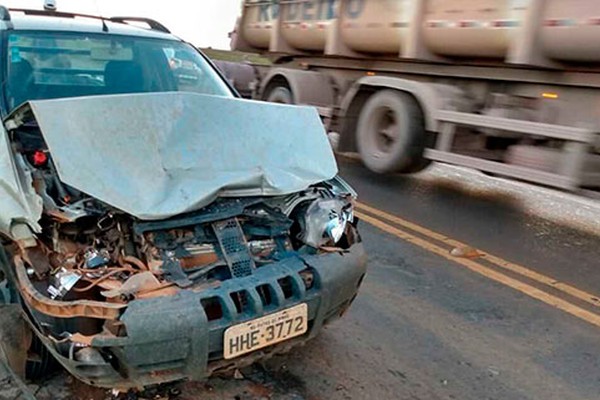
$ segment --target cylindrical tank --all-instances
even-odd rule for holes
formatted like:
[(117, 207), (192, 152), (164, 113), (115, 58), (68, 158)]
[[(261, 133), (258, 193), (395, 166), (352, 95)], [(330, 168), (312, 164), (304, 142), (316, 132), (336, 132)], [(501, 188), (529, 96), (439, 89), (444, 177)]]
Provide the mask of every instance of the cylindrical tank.
[(403, 38), (409, 26), (411, 0), (361, 0), (347, 2), (346, 6), (342, 11), (340, 18), (342, 39), (349, 48), (358, 52), (381, 54), (400, 54)]
[(263, 0), (248, 0), (243, 2), (243, 16), (241, 30), (244, 38), (250, 46), (260, 49), (268, 49), (271, 37), (271, 32), (278, 16), (278, 5), (271, 2), (267, 2)]
[(541, 29), (541, 45), (547, 57), (562, 61), (600, 62), (600, 0), (546, 0), (543, 22)]
[(428, 0), (426, 14), (423, 28), (426, 45), (433, 53), (444, 56), (478, 58), (502, 58), (506, 56), (512, 40), (518, 29), (523, 23), (529, 0)]
[(332, 21), (336, 17), (337, 3), (338, 0), (306, 0), (304, 1), (294, 1), (281, 4), (282, 34), (287, 43), (291, 46), (300, 50), (311, 51), (323, 51), (325, 48), (327, 30)]

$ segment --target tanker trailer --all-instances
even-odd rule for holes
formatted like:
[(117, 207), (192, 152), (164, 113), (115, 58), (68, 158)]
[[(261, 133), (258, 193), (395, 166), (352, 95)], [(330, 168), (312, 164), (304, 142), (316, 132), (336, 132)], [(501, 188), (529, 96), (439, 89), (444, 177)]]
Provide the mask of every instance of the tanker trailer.
[(413, 173), (421, 170), (434, 161), (464, 166), (499, 175), (571, 191), (600, 190), (600, 3), (596, 0), (282, 0), (278, 1), (248, 0), (243, 3), (233, 49), (259, 52), (273, 59), (272, 67), (257, 70), (253, 96), (258, 99), (284, 103), (305, 104), (317, 107), (329, 131), (340, 135), (338, 152), (358, 152), (367, 168), (379, 173)]

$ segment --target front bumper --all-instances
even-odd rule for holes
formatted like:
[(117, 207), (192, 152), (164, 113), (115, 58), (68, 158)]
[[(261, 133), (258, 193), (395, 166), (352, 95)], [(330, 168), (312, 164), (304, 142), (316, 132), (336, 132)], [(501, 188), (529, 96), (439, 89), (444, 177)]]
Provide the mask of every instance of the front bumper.
[[(129, 389), (186, 379), (203, 380), (216, 373), (247, 365), (259, 359), (283, 352), (316, 336), (324, 325), (341, 316), (355, 298), (366, 271), (366, 256), (361, 243), (351, 246), (348, 252), (290, 258), (257, 269), (252, 276), (225, 281), (217, 288), (182, 291), (177, 296), (131, 301), (120, 320), (126, 325), (127, 336), (118, 338), (97, 336), (91, 346), (104, 356), (94, 358), (96, 362), (80, 362), (64, 357), (55, 350), (54, 344), (42, 335), (38, 335), (61, 364), (72, 374), (84, 382), (98, 387)], [(223, 332), (231, 326), (301, 304), (308, 304), (309, 329), (305, 335), (231, 360), (223, 360)], [(309, 269), (314, 275), (314, 285), (308, 291), (300, 273)], [(241, 292), (245, 301), (241, 304), (233, 301)], [(271, 294), (265, 298), (265, 289)]]

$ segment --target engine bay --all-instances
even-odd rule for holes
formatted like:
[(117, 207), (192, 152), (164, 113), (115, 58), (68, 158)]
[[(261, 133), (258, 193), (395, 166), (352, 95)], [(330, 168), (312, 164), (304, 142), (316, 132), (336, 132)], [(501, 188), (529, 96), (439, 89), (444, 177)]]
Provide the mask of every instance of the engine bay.
[(61, 340), (64, 327), (54, 322), (53, 317), (81, 318), (80, 324), (69, 331), (92, 336), (108, 328), (97, 320), (114, 321), (131, 300), (175, 295), (182, 290), (198, 291), (219, 286), (221, 282), (251, 275), (256, 269), (288, 257), (345, 251), (358, 240), (352, 208), (354, 192), (339, 178), (313, 186), (301, 192), (285, 196), (263, 197), (219, 198), (201, 210), (159, 221), (142, 221), (65, 184), (60, 179), (54, 161), (36, 125), (25, 125), (11, 132), (16, 163), (32, 177), (34, 189), (43, 201), (42, 232), (37, 236), (35, 245), (12, 246), (16, 275), (22, 293), (55, 340)]

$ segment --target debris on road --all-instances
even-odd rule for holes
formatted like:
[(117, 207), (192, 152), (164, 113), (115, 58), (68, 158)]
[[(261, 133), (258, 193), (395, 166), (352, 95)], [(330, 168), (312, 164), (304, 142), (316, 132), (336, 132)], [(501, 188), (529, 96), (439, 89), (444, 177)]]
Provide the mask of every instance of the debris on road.
[(483, 255), (480, 251), (472, 247), (466, 246), (462, 246), (464, 247), (458, 247), (451, 250), (450, 254), (455, 257), (462, 258), (474, 259), (482, 257)]
[(234, 373), (234, 379), (239, 380), (244, 380), (245, 378), (244, 376), (239, 369), (236, 369)]

